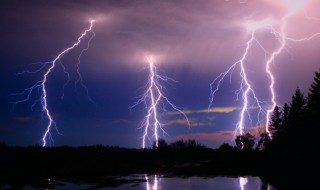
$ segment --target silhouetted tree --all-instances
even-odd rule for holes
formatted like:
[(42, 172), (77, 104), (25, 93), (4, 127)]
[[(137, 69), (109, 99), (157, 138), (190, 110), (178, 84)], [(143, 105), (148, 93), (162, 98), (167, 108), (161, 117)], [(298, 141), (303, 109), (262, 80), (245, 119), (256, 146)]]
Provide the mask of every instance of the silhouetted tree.
[(236, 136), (235, 143), (236, 143), (236, 147), (240, 149), (253, 149), (253, 148), (255, 144), (255, 138), (252, 134), (248, 133), (244, 133), (246, 134)]
[(303, 94), (300, 90), (301, 89), (297, 88), (294, 94), (290, 103), (289, 115), (288, 116), (288, 126), (286, 130), (287, 133), (283, 140), (285, 141), (285, 147), (283, 148), (290, 149), (290, 152), (294, 152), (298, 149), (302, 149), (305, 145), (305, 138), (307, 129), (306, 122), (306, 101)]
[(179, 149), (186, 148), (186, 144), (183, 139), (176, 141), (170, 144), (170, 147), (175, 149)]
[(281, 115), (282, 125), (282, 134), (285, 135), (286, 135), (289, 127), (289, 122), (290, 118), (289, 120), (290, 114), (289, 116), (290, 108), (289, 106), (286, 102), (283, 107), (282, 116)]
[(316, 72), (315, 75), (313, 83), (311, 85), (307, 99), (307, 110), (309, 115), (315, 123), (320, 123), (320, 71), (318, 72)]
[(306, 102), (303, 93), (299, 90), (301, 89), (297, 88), (293, 96), (292, 95), (292, 100), (290, 104), (289, 117), (289, 123), (290, 127), (294, 130), (303, 123), (303, 118), (304, 120), (305, 114)]
[(280, 138), (282, 131), (282, 120), (281, 118), (282, 112), (281, 112), (279, 107), (277, 106), (276, 105), (271, 116), (271, 119), (269, 125), (269, 131), (271, 136), (274, 141), (276, 141)]
[(223, 144), (219, 146), (219, 150), (232, 150), (233, 148), (230, 144), (226, 143), (223, 143)]
[(263, 150), (269, 147), (271, 140), (269, 134), (266, 132), (260, 134), (260, 138), (257, 144), (256, 149), (259, 150)]
[(189, 140), (186, 142), (187, 146), (186, 144), (187, 148), (195, 148), (199, 147), (199, 144), (194, 140)]
[(161, 149), (169, 147), (168, 146), (167, 142), (163, 139), (158, 139), (158, 147), (155, 140), (153, 143), (153, 147), (152, 145), (153, 149)]
[(169, 147), (173, 149), (184, 149), (188, 148), (189, 149), (199, 148), (203, 148), (206, 146), (201, 145), (194, 140), (192, 140), (194, 139), (185, 141), (182, 139), (177, 141), (176, 141), (170, 144)]
[(311, 146), (310, 148), (314, 149), (318, 148), (319, 142), (318, 140), (316, 131), (318, 131), (317, 127), (319, 127), (320, 125), (320, 71), (315, 73), (314, 80), (310, 87), (308, 96), (307, 97), (307, 110), (308, 126), (308, 130), (312, 132), (308, 135), (308, 139), (305, 139), (305, 141), (308, 141)]

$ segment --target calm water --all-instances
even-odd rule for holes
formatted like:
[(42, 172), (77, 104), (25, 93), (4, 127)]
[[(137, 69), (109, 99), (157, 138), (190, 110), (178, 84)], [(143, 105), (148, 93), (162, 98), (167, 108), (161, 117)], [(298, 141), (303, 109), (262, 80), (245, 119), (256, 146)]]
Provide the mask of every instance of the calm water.
[(88, 189), (115, 190), (171, 190), (175, 189), (192, 190), (276, 190), (272, 186), (262, 183), (259, 177), (239, 177), (235, 178), (225, 177), (206, 178), (202, 177), (189, 177), (185, 178), (179, 177), (171, 177), (159, 175), (145, 175), (134, 175), (122, 177), (108, 177), (97, 180), (92, 180), (64, 181), (49, 179), (36, 180), (29, 183), (25, 181), (23, 182), (20, 181), (0, 182), (0, 189), (24, 189), (22, 190), (45, 189), (69, 190)]

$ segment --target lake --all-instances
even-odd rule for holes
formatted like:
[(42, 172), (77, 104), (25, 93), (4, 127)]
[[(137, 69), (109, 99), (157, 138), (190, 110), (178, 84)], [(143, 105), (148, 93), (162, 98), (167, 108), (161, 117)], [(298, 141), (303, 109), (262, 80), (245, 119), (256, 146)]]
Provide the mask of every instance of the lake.
[(118, 177), (120, 176), (112, 176), (96, 179), (65, 179), (61, 180), (49, 179), (13, 179), (5, 181), (1, 180), (0, 183), (0, 189), (21, 189), (25, 190), (42, 189), (70, 190), (87, 189), (116, 190), (170, 190), (174, 189), (193, 190), (276, 190), (275, 188), (268, 184), (262, 182), (262, 180), (258, 177), (253, 177), (249, 176), (245, 177), (182, 177), (163, 175), (153, 175), (139, 174), (137, 175), (133, 175)]

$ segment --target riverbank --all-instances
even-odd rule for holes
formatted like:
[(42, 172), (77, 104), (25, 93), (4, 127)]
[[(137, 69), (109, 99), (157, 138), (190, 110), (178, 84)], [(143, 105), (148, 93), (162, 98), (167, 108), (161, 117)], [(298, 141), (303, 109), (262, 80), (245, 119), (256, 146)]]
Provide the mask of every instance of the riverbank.
[(292, 179), (296, 182), (295, 186), (304, 182), (302, 176), (297, 175), (297, 169), (303, 169), (302, 164), (296, 163), (293, 169), (289, 159), (286, 164), (282, 162), (283, 158), (277, 159), (263, 151), (251, 150), (240, 150), (235, 148), (225, 149), (212, 149), (204, 147), (172, 149), (173, 148), (157, 149), (131, 149), (116, 147), (100, 146), (78, 147), (2, 147), (0, 150), (0, 175), (2, 179), (27, 178), (31, 176), (35, 178), (50, 179), (72, 179), (76, 180), (87, 179), (99, 179), (108, 176), (125, 176), (133, 174), (162, 174), (185, 177), (196, 176), (210, 177), (223, 176), (233, 177), (242, 176), (259, 176), (264, 180), (276, 187), (284, 188), (292, 184)]

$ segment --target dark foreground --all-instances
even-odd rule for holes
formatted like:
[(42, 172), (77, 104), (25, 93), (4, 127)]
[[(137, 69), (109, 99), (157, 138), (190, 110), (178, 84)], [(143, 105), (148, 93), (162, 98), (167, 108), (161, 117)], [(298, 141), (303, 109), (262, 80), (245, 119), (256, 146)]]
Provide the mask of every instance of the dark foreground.
[(92, 146), (88, 147), (52, 147), (48, 148), (36, 147), (0, 147), (0, 183), (13, 183), (18, 179), (32, 180), (33, 178), (79, 180), (98, 180), (107, 176), (122, 176), (139, 173), (160, 174), (179, 176), (204, 176), (208, 177), (223, 176), (259, 176), (259, 177), (278, 189), (296, 188), (300, 185), (306, 187), (306, 183), (312, 187), (311, 172), (314, 163), (309, 160), (308, 162), (303, 155), (292, 155), (291, 159), (284, 153), (272, 153), (264, 151), (246, 150), (240, 150), (235, 148), (225, 149), (194, 148), (176, 149), (167, 148), (161, 149), (130, 149), (115, 147)]

